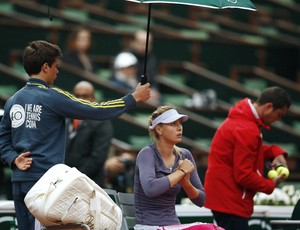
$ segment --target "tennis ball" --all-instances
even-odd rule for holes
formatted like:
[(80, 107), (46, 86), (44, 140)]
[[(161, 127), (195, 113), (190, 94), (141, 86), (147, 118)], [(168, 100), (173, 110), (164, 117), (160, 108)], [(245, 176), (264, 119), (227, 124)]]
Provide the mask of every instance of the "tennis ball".
[(268, 172), (268, 177), (269, 179), (273, 179), (277, 177), (278, 175), (277, 171), (273, 169)]
[(287, 168), (283, 166), (279, 166), (276, 170), (278, 174), (279, 175), (280, 175), (284, 174), (284, 178), (287, 178), (289, 176), (289, 172), (288, 168)]
[(276, 168), (276, 172), (277, 170), (278, 175), (281, 175), (282, 170), (285, 168), (283, 165), (278, 166)]

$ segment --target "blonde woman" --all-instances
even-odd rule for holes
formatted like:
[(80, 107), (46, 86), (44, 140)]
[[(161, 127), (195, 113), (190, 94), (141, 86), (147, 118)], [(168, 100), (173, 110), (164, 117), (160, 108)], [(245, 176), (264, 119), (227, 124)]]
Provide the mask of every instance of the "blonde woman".
[(177, 147), (176, 144), (181, 143), (183, 129), (182, 122), (188, 121), (188, 116), (178, 113), (175, 108), (168, 106), (160, 106), (151, 116), (149, 122), (149, 133), (154, 142), (148, 146), (144, 147), (139, 153), (136, 160), (136, 165), (134, 185), (134, 189), (136, 213), (136, 223), (135, 230), (157, 229), (162, 226), (174, 225), (181, 224), (176, 214), (175, 209), (176, 196), (180, 191), (182, 187), (188, 196), (195, 205), (202, 207), (205, 201), (205, 193), (200, 179), (196, 169), (196, 164), (190, 151), (186, 149)]

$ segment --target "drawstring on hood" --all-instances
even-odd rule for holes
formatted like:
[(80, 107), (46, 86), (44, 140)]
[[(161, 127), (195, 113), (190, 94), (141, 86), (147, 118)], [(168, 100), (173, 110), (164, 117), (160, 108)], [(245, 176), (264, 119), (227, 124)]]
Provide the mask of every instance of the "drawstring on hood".
[(49, 0), (47, 0), (48, 12), (48, 16), (51, 22), (53, 19), (51, 15), (50, 16), (50, 11)]

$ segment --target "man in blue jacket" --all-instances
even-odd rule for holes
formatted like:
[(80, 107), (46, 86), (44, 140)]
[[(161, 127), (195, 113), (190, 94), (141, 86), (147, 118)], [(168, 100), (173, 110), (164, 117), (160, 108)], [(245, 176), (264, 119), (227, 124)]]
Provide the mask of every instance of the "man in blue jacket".
[(30, 77), (26, 85), (12, 96), (7, 102), (4, 108), (4, 115), (1, 121), (0, 128), (0, 146), (1, 158), (12, 168), (12, 180), (13, 196), (18, 224), (19, 230), (34, 230), (35, 219), (28, 210), (24, 202), (24, 198), (27, 193), (40, 177), (51, 167), (56, 164), (64, 162), (64, 156), (66, 140), (66, 136), (65, 117), (81, 119), (87, 119), (104, 120), (114, 118), (135, 107), (137, 102), (143, 102), (149, 99), (150, 95), (150, 83), (143, 85), (138, 84), (134, 92), (119, 99), (98, 103), (77, 98), (72, 94), (57, 88), (50, 87), (54, 82), (57, 76), (59, 59), (62, 56), (60, 48), (56, 45), (43, 41), (32, 41), (25, 49), (23, 55), (23, 62), (24, 68)]

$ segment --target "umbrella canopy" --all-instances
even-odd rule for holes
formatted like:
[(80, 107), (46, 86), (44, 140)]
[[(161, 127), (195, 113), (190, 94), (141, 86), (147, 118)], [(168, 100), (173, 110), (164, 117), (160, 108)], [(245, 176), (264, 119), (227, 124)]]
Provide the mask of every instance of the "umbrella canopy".
[(147, 34), (146, 39), (145, 56), (144, 71), (142, 76), (141, 77), (141, 84), (143, 84), (147, 83), (146, 69), (147, 65), (148, 46), (149, 38), (150, 23), (151, 11), (151, 4), (154, 3), (180, 4), (187, 5), (203, 7), (219, 9), (234, 8), (256, 11), (256, 8), (250, 0), (125, 0), (127, 1), (139, 3), (147, 3), (149, 4), (148, 13)]
[(126, 0), (129, 1), (139, 3), (159, 3), (180, 4), (196, 6), (220, 9), (231, 8), (238, 8), (248, 10), (256, 10), (255, 6), (254, 6), (250, 0)]

